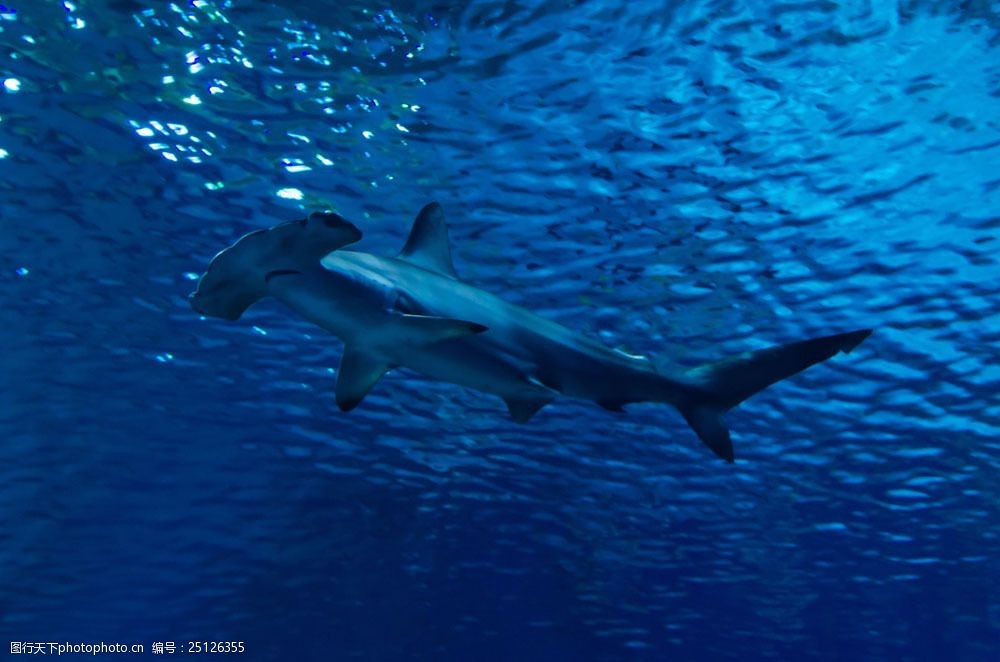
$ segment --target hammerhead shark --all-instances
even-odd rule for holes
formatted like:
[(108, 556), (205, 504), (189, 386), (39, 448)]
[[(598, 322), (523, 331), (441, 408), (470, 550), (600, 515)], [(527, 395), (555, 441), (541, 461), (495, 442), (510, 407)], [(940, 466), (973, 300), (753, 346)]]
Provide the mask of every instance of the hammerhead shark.
[(270, 296), (344, 341), (344, 351), (337, 374), (336, 403), (343, 412), (355, 408), (388, 370), (403, 365), (426, 376), (501, 396), (515, 422), (527, 423), (540, 409), (561, 396), (592, 400), (605, 409), (621, 412), (627, 404), (641, 402), (667, 403), (678, 409), (701, 441), (726, 462), (734, 462), (734, 448), (723, 414), (762, 389), (842, 352), (848, 353), (872, 333), (865, 329), (769, 347), (687, 370), (667, 369), (657, 362), (613, 348), (460, 280), (453, 265), (446, 221), (441, 206), (433, 202), (421, 210), (400, 253), (393, 258), (342, 249), (362, 239), (360, 229), (335, 213), (323, 212), (247, 234), (213, 258), (189, 301), (199, 314), (236, 321), (257, 300)]

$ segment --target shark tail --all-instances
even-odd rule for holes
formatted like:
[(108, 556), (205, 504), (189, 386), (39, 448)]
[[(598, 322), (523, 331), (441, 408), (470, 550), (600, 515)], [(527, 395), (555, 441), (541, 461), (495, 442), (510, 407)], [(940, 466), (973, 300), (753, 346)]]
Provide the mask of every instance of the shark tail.
[(734, 451), (729, 430), (723, 418), (724, 413), (760, 391), (777, 382), (794, 375), (841, 352), (849, 353), (872, 333), (871, 328), (786, 344), (746, 353), (718, 362), (697, 367), (687, 372), (685, 380), (690, 387), (689, 396), (678, 407), (685, 419), (700, 439), (718, 456), (730, 463), (734, 461)]
[(305, 219), (283, 223), (245, 235), (213, 258), (190, 299), (191, 306), (200, 314), (231, 320), (237, 320), (248, 307), (267, 295), (267, 276), (271, 273), (297, 270), (319, 261), (328, 253), (359, 240), (362, 234), (354, 225), (333, 213), (314, 213)]

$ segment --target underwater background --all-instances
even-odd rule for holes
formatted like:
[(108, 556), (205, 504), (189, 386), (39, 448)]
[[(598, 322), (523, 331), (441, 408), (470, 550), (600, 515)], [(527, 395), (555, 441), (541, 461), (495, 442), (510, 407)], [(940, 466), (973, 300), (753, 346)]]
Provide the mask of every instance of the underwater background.
[[(136, 643), (204, 641), (244, 641), (243, 659), (415, 660), (996, 659), (1000, 639), (1000, 9), (996, 2), (801, 2), (514, 0), (465, 2), (4, 0), (0, 20), (0, 634), (9, 642)], [(767, 345), (870, 326), (876, 333), (857, 349), (765, 391), (729, 414), (738, 463), (727, 466), (701, 445), (674, 409), (636, 404), (623, 416), (577, 400), (557, 401), (525, 426), (512, 423), (500, 399), (395, 370), (350, 415), (338, 412), (332, 395), (341, 343), (269, 300), (234, 322), (201, 318), (186, 300), (211, 257), (243, 233), (329, 208), (362, 228), (361, 250), (394, 255), (419, 207), (434, 199), (446, 209), (457, 269), (465, 280), (614, 345), (692, 365)]]

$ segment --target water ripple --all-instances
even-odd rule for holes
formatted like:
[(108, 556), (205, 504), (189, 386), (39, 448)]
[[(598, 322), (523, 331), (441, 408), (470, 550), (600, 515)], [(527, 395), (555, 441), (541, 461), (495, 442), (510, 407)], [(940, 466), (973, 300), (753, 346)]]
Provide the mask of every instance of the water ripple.
[[(240, 3), (218, 0), (172, 4), (97, 1), (26, 4), (1, 16), (0, 167), (4, 308), (0, 510), (5, 516), (0, 623), (20, 641), (245, 639), (259, 658), (451, 659), (942, 658), (985, 659), (995, 646), (1000, 454), (998, 247), (997, 13), (986, 4), (873, 3), (553, 2)], [(194, 275), (234, 236), (324, 207), (355, 219), (375, 253), (396, 250), (416, 209), (440, 199), (451, 220), (457, 267), (468, 280), (613, 344), (687, 365), (768, 344), (868, 325), (879, 330), (859, 351), (769, 390), (728, 415), (741, 461), (731, 468), (709, 459), (679, 417), (661, 407), (639, 404), (620, 417), (579, 402), (556, 403), (525, 427), (510, 423), (499, 400), (395, 370), (350, 416), (337, 412), (332, 393), (341, 344), (270, 302), (251, 309), (238, 325), (198, 317), (185, 303)]]

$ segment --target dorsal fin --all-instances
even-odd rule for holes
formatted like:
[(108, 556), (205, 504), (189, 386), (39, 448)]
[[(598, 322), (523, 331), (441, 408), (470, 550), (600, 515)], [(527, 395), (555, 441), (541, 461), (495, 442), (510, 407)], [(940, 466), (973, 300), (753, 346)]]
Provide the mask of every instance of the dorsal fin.
[(452, 262), (448, 236), (447, 226), (442, 208), (438, 203), (432, 202), (424, 207), (416, 217), (407, 240), (399, 257), (424, 268), (457, 279), (459, 279)]

